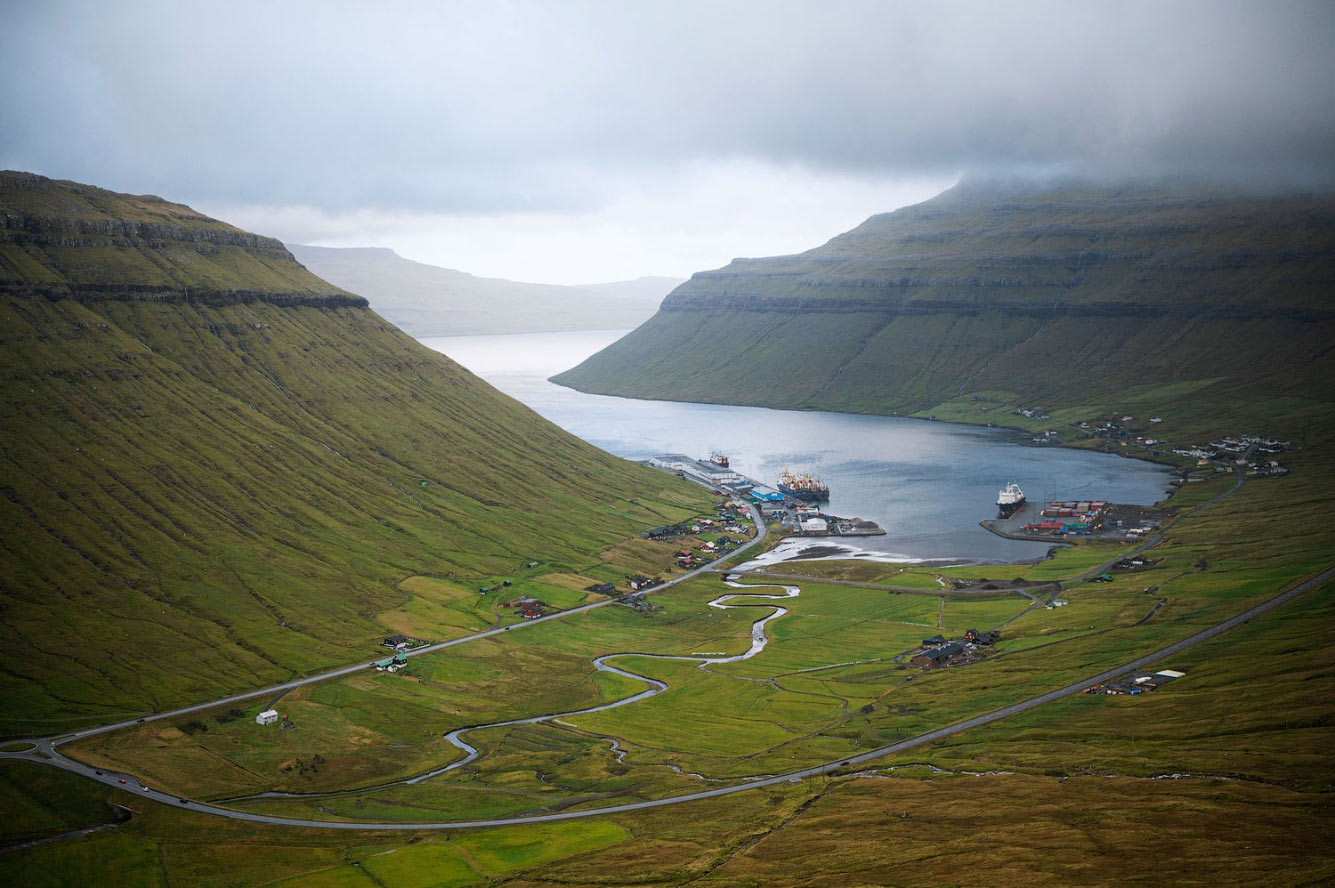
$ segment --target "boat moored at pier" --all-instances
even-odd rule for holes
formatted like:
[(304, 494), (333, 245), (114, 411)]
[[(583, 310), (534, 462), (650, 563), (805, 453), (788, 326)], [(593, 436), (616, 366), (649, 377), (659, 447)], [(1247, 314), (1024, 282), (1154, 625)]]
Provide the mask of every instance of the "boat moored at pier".
[(779, 491), (785, 495), (795, 499), (812, 502), (821, 502), (829, 500), (829, 488), (825, 483), (807, 473), (795, 474), (785, 470), (780, 474)]
[(999, 492), (997, 504), (1000, 518), (1008, 518), (1021, 509), (1026, 501), (1025, 495), (1019, 485), (1015, 482), (1011, 482)]

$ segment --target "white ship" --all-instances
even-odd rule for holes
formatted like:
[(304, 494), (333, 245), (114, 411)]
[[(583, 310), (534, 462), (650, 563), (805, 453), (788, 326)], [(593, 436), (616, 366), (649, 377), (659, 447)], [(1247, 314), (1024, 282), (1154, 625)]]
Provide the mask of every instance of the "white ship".
[(1025, 494), (1017, 483), (1011, 482), (999, 492), (997, 504), (1001, 518), (1008, 518), (1021, 508), (1026, 502)]

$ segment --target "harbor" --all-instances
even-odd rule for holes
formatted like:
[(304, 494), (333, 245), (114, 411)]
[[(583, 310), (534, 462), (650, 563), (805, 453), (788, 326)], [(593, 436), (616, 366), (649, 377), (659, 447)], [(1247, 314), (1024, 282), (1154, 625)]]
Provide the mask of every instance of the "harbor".
[[(731, 470), (777, 492), (782, 470), (810, 474), (828, 485), (829, 502), (815, 503), (824, 514), (859, 517), (878, 523), (885, 535), (839, 538), (795, 537), (791, 548), (833, 547), (865, 561), (973, 563), (1024, 562), (1045, 556), (1052, 540), (1014, 540), (981, 528), (978, 521), (996, 514), (989, 509), (1002, 485), (1012, 480), (1045, 498), (1100, 498), (1119, 503), (1155, 503), (1169, 487), (1170, 474), (1160, 465), (1092, 451), (1053, 447), (1037, 450), (1027, 445), (1027, 435), (1005, 429), (967, 426), (905, 418), (622, 398), (587, 394), (552, 384), (546, 377), (572, 366), (617, 338), (612, 332), (459, 337), (425, 341), (580, 438), (626, 459), (643, 462), (663, 453), (685, 454), (707, 464), (713, 450), (728, 455)], [(728, 485), (727, 477), (710, 473), (709, 481)]]
[(766, 520), (779, 522), (785, 531), (798, 536), (823, 537), (864, 537), (885, 535), (887, 531), (874, 521), (857, 517), (844, 517), (830, 514), (816, 505), (829, 499), (829, 487), (822, 481), (806, 473), (796, 474), (783, 470), (777, 488), (765, 485), (734, 470), (728, 456), (716, 451), (707, 459), (696, 459), (680, 453), (662, 454), (646, 460), (646, 464), (659, 468), (708, 486), (718, 494), (746, 499), (757, 504)]
[(1137, 505), (1112, 503), (1103, 499), (1071, 500), (1050, 500), (1034, 503), (1029, 502), (1018, 484), (1011, 482), (999, 491), (997, 504), (998, 516), (980, 521), (980, 526), (999, 536), (1010, 539), (1047, 542), (1081, 539), (1132, 541), (1141, 539), (1157, 530), (1161, 523), (1175, 515), (1175, 511)]

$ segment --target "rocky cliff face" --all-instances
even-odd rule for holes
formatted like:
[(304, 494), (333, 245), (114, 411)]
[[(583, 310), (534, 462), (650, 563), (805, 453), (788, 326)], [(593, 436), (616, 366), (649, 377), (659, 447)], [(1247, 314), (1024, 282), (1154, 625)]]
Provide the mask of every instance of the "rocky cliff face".
[(0, 171), (0, 292), (47, 299), (124, 300), (220, 305), (259, 302), (330, 307), (366, 307), (366, 300), (319, 279), (300, 266), (279, 240), (249, 233), (157, 197), (123, 195), (90, 186), (20, 172)]
[(1215, 397), (1319, 396), (1335, 368), (1329, 344), (1335, 329), (1335, 200), (1328, 195), (1255, 196), (1212, 189), (1145, 187), (1113, 189), (1083, 185), (1044, 188), (964, 184), (924, 204), (877, 216), (808, 253), (735, 261), (723, 269), (698, 273), (672, 293), (652, 321), (555, 381), (590, 391), (619, 395), (881, 413), (925, 411), (961, 395), (1070, 404), (1095, 403), (1121, 392), (1185, 383), (1213, 389)]
[(1335, 200), (1309, 195), (1266, 199), (1216, 191), (1187, 194), (1166, 188), (1033, 190), (1001, 196), (994, 187), (962, 185), (925, 204), (874, 217), (816, 249), (794, 256), (736, 260), (724, 269), (698, 273), (665, 301), (664, 311), (709, 309), (924, 312), (978, 312), (995, 308), (1041, 317), (1064, 315), (1212, 315), (1222, 317), (1270, 316), (1285, 310), (1325, 317), (1333, 310), (1325, 298), (1335, 277)]

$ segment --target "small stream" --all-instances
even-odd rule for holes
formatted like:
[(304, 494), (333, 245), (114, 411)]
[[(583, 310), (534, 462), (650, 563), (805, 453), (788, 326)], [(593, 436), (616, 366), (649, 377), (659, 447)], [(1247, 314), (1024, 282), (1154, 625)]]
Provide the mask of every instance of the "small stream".
[[(603, 655), (592, 660), (596, 671), (612, 673), (650, 685), (646, 690), (619, 700), (586, 708), (462, 727), (445, 734), (446, 740), (465, 753), (464, 757), (447, 765), (412, 777), (354, 790), (314, 793), (270, 791), (222, 800), (229, 802), (277, 798), (328, 798), (358, 794), (404, 785), (414, 785), (430, 780), (467, 765), (479, 758), (480, 751), (464, 739), (465, 734), (476, 731), (525, 724), (534, 724), (619, 708), (657, 695), (669, 689), (668, 683), (611, 665), (608, 661), (621, 657), (637, 657), (694, 662), (702, 669), (715, 665), (744, 661), (758, 655), (768, 644), (767, 625), (788, 613), (788, 608), (771, 604), (772, 612), (754, 622), (751, 627), (751, 645), (746, 652), (734, 656), (674, 655), (631, 652), (621, 652)], [(737, 599), (756, 600), (790, 599), (800, 595), (800, 587), (786, 584), (743, 584), (725, 579), (725, 585), (738, 589), (777, 588), (785, 590), (780, 594), (728, 593), (708, 601), (707, 606), (723, 610), (741, 607), (763, 607), (767, 605), (752, 603), (728, 604)], [(613, 751), (619, 752), (618, 762), (626, 753), (618, 747)]]

